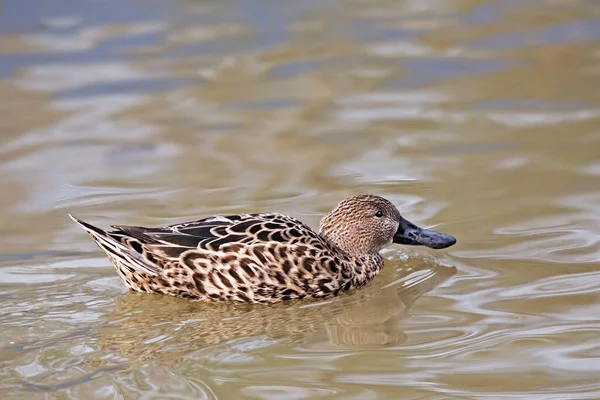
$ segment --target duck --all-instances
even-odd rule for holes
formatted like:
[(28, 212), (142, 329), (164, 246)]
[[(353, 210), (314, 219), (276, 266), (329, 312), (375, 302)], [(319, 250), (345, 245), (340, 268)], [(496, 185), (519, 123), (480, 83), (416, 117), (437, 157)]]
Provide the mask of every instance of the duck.
[(361, 194), (344, 199), (321, 219), (318, 231), (297, 219), (280, 213), (247, 213), (209, 216), (198, 220), (159, 227), (112, 225), (110, 231), (100, 229), (69, 214), (70, 218), (82, 227), (105, 253), (127, 288), (132, 291), (169, 295), (196, 301), (231, 301), (247, 303), (271, 303), (308, 298), (319, 299), (337, 295), (366, 285), (379, 273), (385, 263), (380, 251), (392, 243), (404, 245), (426, 246), (433, 249), (445, 249), (455, 244), (456, 240), (453, 236), (422, 228), (403, 218), (397, 208), (385, 198), (370, 194)]

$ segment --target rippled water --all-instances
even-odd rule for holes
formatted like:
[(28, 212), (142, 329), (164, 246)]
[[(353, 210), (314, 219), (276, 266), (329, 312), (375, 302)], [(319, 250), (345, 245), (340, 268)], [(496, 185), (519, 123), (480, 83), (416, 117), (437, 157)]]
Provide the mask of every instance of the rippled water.
[[(585, 399), (600, 398), (600, 5), (596, 0), (396, 1), (325, 0), (320, 2), (128, 0), (5, 1), (0, 14), (0, 301), (0, 387), (4, 398), (304, 399), (309, 398), (378, 399)], [(321, 215), (346, 196), (363, 192), (381, 194), (397, 204), (406, 218), (457, 236), (459, 244), (445, 251), (391, 247), (385, 251), (386, 267), (373, 283), (359, 291), (320, 303), (303, 302), (269, 306), (199, 304), (171, 298), (127, 293), (110, 264), (85, 233), (67, 218), (68, 211), (103, 227), (112, 224), (160, 225), (220, 212), (280, 211), (317, 225)]]

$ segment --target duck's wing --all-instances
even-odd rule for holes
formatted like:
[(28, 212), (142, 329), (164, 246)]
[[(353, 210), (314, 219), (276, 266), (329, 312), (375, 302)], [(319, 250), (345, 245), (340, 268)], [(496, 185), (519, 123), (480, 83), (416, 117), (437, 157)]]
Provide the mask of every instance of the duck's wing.
[(139, 271), (154, 276), (159, 275), (167, 268), (181, 262), (195, 262), (191, 260), (186, 261), (181, 259), (182, 254), (196, 253), (193, 258), (197, 262), (208, 260), (226, 263), (229, 256), (243, 254), (254, 257), (258, 265), (267, 266), (267, 259), (262, 255), (264, 251), (271, 253), (275, 263), (282, 262), (292, 254), (309, 267), (316, 264), (315, 257), (320, 253), (329, 249), (327, 242), (315, 231), (300, 221), (285, 215), (274, 213), (267, 214), (241, 214), (213, 216), (194, 221), (157, 228), (134, 226), (113, 225), (114, 231), (105, 231), (81, 220), (71, 217), (87, 231), (106, 254)]
[(160, 268), (155, 262), (156, 260), (145, 250), (137, 239), (124, 235), (105, 231), (79, 219), (69, 214), (71, 219), (85, 229), (96, 243), (110, 258), (119, 260), (126, 265), (130, 266), (139, 271), (152, 276), (157, 276), (160, 272)]
[(108, 234), (121, 238), (126, 237), (139, 243), (143, 249), (161, 258), (168, 259), (177, 259), (184, 252), (191, 249), (203, 250), (207, 252), (232, 251), (241, 246), (249, 245), (275, 243), (286, 243), (291, 244), (307, 240), (322, 241), (319, 235), (305, 224), (291, 217), (275, 213), (267, 214), (242, 214), (213, 216), (194, 221), (157, 228), (113, 225), (114, 230)]

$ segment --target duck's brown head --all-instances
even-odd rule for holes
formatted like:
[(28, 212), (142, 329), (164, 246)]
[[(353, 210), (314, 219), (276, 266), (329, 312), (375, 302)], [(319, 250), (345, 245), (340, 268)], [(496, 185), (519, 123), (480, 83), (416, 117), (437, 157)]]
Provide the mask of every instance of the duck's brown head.
[(329, 213), (322, 218), (320, 225), (320, 233), (346, 252), (354, 256), (377, 253), (388, 244), (395, 243), (409, 245), (423, 245), (435, 249), (441, 249), (453, 246), (456, 242), (455, 237), (421, 228), (403, 218), (395, 206), (387, 200), (381, 197), (373, 195), (358, 195), (346, 199), (341, 202)]

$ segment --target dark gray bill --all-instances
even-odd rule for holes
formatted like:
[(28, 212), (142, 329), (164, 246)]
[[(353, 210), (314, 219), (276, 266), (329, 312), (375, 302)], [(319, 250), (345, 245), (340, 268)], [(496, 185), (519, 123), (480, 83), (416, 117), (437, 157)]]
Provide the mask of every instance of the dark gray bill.
[(441, 249), (449, 247), (456, 243), (456, 239), (451, 236), (437, 232), (421, 228), (406, 220), (402, 220), (398, 229), (398, 230), (394, 236), (393, 241), (395, 243), (407, 245), (421, 245), (436, 249)]

